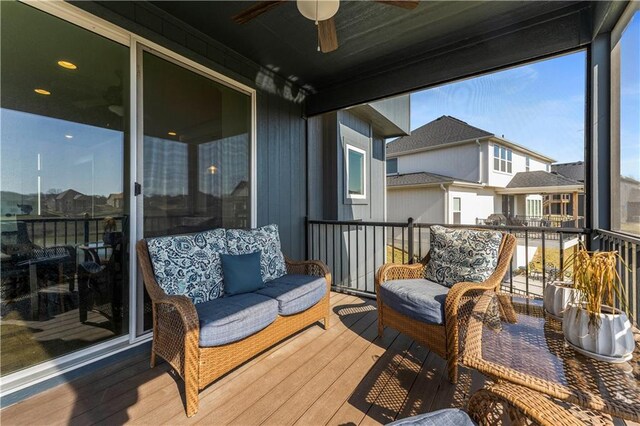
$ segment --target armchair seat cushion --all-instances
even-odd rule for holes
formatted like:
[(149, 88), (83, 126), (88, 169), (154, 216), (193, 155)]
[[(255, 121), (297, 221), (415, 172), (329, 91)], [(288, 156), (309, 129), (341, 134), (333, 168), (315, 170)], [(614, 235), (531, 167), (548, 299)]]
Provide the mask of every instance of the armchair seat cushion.
[(278, 309), (280, 315), (292, 315), (303, 311), (319, 302), (325, 296), (327, 289), (327, 285), (324, 277), (320, 277), (303, 275), (288, 274), (273, 280), (266, 283), (265, 287), (256, 291), (256, 293), (267, 296), (278, 301)]
[(397, 312), (413, 319), (427, 323), (440, 325), (444, 324), (444, 307), (446, 298), (450, 288), (426, 279), (403, 279), (401, 280), (393, 280), (387, 281), (381, 284), (378, 295), (384, 304)]
[(465, 411), (455, 408), (449, 408), (426, 413), (394, 421), (386, 426), (475, 426), (476, 424), (471, 419)]
[(240, 340), (265, 328), (277, 318), (278, 312), (278, 302), (274, 299), (254, 293), (245, 293), (227, 297), (219, 298), (195, 305), (198, 316), (200, 328), (199, 343), (201, 347), (219, 346)]

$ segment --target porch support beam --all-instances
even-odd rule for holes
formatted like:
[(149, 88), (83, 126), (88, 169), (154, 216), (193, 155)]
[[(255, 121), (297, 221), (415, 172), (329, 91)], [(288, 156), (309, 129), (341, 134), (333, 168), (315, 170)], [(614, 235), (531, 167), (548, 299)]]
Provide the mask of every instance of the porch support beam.
[(476, 75), (587, 45), (591, 40), (592, 30), (589, 10), (583, 5), (579, 4), (568, 7), (549, 16), (538, 17), (513, 27), (504, 28), (475, 39), (449, 45), (427, 52), (416, 52), (416, 56), (393, 66), (386, 65), (377, 72), (373, 71), (365, 76), (361, 74), (345, 77), (339, 84), (326, 88), (319, 88), (318, 93), (308, 96), (306, 104), (306, 115), (310, 116), (413, 91)]
[(610, 33), (607, 32), (596, 36), (592, 44), (589, 57), (590, 105), (588, 116), (591, 138), (587, 143), (587, 161), (585, 171), (585, 181), (588, 185), (587, 194), (587, 227), (594, 229), (610, 229), (611, 195), (610, 197), (611, 179), (610, 171), (611, 163), (611, 97), (610, 82), (611, 76)]

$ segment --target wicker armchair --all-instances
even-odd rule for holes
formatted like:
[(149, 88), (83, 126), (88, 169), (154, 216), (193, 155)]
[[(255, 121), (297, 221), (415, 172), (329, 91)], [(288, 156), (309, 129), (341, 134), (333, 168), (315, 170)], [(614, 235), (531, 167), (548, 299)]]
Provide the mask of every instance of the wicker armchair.
[(145, 286), (152, 301), (153, 313), (153, 337), (151, 357), (151, 368), (155, 366), (156, 356), (160, 356), (167, 361), (185, 382), (186, 415), (190, 418), (198, 412), (199, 391), (231, 370), (280, 341), (318, 321), (322, 321), (325, 329), (329, 326), (330, 307), (329, 302), (331, 283), (331, 275), (326, 265), (318, 261), (296, 262), (286, 258), (287, 273), (325, 277), (328, 292), (318, 303), (304, 311), (292, 315), (284, 316), (279, 315), (275, 321), (265, 328), (241, 340), (220, 346), (206, 347), (199, 347), (199, 325), (198, 314), (192, 301), (188, 297), (180, 295), (167, 295), (157, 283), (152, 266), (146, 240), (140, 240), (136, 246), (139, 264), (142, 271)]
[[(383, 302), (381, 297), (377, 297), (378, 309), (378, 334), (382, 336), (385, 326), (389, 326), (410, 337), (419, 343), (431, 349), (447, 361), (449, 378), (452, 383), (457, 383), (458, 355), (458, 334), (459, 318), (463, 313), (470, 314), (475, 299), (480, 292), (498, 289), (503, 278), (509, 269), (511, 258), (516, 246), (516, 237), (504, 233), (499, 251), (497, 268), (485, 282), (461, 282), (454, 285), (449, 291), (446, 297), (444, 311), (444, 324), (430, 324), (409, 317), (396, 311)], [(425, 268), (430, 259), (429, 252), (420, 263), (408, 265), (392, 264), (386, 264), (379, 268), (375, 278), (376, 294), (380, 294), (380, 287), (385, 281), (396, 280), (425, 278)]]

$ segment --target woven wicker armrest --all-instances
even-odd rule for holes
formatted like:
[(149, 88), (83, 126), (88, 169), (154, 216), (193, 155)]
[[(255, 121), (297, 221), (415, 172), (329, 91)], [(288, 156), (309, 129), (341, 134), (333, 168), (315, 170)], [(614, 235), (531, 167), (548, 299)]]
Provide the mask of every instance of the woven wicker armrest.
[(424, 265), (420, 264), (421, 263), (408, 265), (404, 264), (394, 264), (388, 263), (381, 266), (378, 270), (375, 278), (376, 286), (376, 292), (380, 284), (386, 281), (404, 279), (418, 279), (424, 277)]
[(329, 268), (322, 262), (318, 260), (299, 261), (295, 261), (285, 256), (286, 267), (288, 273), (296, 274), (309, 275), (324, 277), (331, 276)]
[[(175, 310), (178, 314), (182, 321), (182, 325), (186, 333), (195, 332), (196, 336), (199, 334), (199, 324), (197, 312), (191, 299), (183, 295), (166, 295), (166, 296), (156, 300), (153, 303), (157, 305), (164, 305), (164, 307)], [(162, 322), (162, 312), (158, 312), (158, 320)]]

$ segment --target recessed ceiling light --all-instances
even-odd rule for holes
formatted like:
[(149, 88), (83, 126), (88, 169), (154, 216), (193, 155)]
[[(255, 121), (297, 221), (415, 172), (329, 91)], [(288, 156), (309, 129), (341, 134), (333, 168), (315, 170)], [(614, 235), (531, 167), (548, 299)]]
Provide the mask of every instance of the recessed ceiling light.
[(170, 131), (169, 130), (168, 135), (172, 136), (176, 136), (177, 134), (177, 133), (173, 131)]
[(51, 92), (50, 92), (46, 90), (41, 88), (36, 88), (38, 89), (34, 89), (34, 92), (41, 95), (51, 95)]
[(76, 70), (77, 68), (78, 67), (74, 64), (68, 61), (61, 60), (56, 63), (61, 67), (71, 70)]
[(74, 138), (73, 137), (73, 135), (67, 134), (66, 133), (65, 138), (70, 139)]

